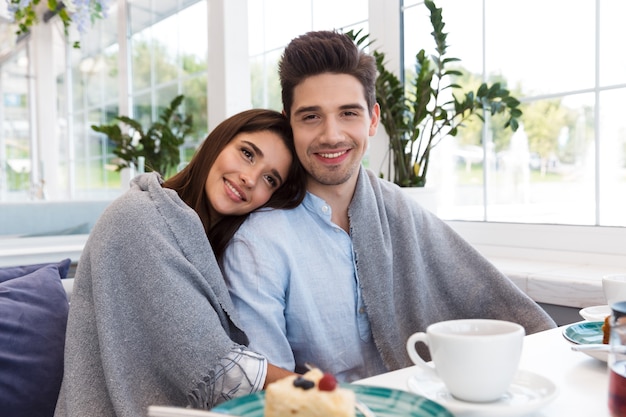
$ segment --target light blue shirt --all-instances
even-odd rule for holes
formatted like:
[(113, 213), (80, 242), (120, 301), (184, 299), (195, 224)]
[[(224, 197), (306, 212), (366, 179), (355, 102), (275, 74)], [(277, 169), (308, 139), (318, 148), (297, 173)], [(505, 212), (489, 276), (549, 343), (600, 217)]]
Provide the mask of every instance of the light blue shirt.
[(235, 235), (225, 253), (222, 265), (228, 286), (243, 327), (250, 340), (249, 348), (266, 356), (271, 364), (300, 372), (305, 372), (305, 364), (309, 363), (335, 375), (339, 381), (351, 381), (387, 371), (374, 343), (356, 272), (351, 238), (344, 230), (331, 222), (331, 207), (323, 200), (307, 192), (303, 203), (294, 210), (264, 210), (253, 213)]

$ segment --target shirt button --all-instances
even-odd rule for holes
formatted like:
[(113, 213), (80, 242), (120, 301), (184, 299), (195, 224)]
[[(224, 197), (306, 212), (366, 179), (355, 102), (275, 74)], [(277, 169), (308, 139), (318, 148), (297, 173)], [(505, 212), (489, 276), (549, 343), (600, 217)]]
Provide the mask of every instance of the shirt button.
[(365, 313), (365, 309), (366, 308), (363, 307), (359, 308), (359, 312), (360, 314), (364, 314)]
[(323, 206), (322, 207), (322, 212), (324, 213), (328, 213), (329, 211), (329, 206), (325, 205)]

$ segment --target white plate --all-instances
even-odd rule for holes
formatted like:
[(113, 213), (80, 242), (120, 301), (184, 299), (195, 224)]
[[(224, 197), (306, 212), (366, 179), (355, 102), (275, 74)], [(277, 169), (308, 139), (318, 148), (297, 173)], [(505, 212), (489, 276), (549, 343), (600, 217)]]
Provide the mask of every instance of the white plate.
[(611, 314), (610, 306), (606, 305), (599, 305), (597, 306), (593, 306), (581, 309), (579, 313), (581, 317), (588, 321), (604, 321), (605, 318)]
[(419, 371), (408, 380), (409, 391), (422, 395), (444, 406), (458, 417), (468, 415), (486, 417), (506, 417), (523, 416), (539, 409), (552, 400), (558, 395), (558, 389), (552, 381), (540, 375), (527, 371), (519, 370), (510, 388), (502, 398), (494, 402), (484, 403), (473, 403), (456, 399), (449, 393), (442, 381), (426, 372)]

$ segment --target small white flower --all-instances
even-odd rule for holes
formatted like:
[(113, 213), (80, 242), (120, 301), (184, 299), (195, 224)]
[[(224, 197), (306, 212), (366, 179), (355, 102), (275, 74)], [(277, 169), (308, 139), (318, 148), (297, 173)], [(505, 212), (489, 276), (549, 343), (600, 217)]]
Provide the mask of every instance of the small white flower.
[(67, 11), (71, 14), (75, 13), (77, 9), (75, 4), (73, 0), (64, 0), (63, 3)]

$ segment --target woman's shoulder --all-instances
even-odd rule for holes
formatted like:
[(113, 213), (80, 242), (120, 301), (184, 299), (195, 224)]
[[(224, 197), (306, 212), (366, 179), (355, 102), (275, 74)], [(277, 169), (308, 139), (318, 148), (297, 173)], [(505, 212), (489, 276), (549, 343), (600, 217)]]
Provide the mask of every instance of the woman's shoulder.
[(115, 217), (119, 215), (126, 217), (141, 215), (154, 206), (153, 200), (149, 195), (148, 191), (136, 187), (132, 187), (113, 201), (107, 208), (103, 214), (106, 215)]
[(171, 199), (172, 197), (167, 194), (167, 190), (162, 189), (159, 180), (156, 175), (148, 174), (144, 174), (132, 179), (130, 188), (108, 205), (104, 211), (96, 224), (96, 228), (102, 228), (119, 233), (126, 232), (151, 225), (158, 224), (160, 215), (156, 205), (163, 199)]

